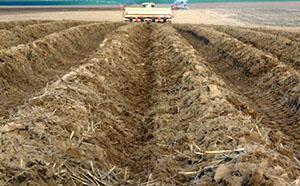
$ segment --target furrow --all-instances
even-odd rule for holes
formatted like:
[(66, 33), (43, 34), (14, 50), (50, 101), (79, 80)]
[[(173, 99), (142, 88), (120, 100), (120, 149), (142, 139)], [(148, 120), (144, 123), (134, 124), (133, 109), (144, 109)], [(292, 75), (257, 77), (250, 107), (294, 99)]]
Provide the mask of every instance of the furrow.
[(0, 85), (1, 91), (0, 96), (2, 101), (0, 107), (0, 116), (6, 116), (11, 112), (13, 112), (17, 105), (21, 104), (25, 98), (29, 96), (50, 82), (56, 79), (60, 75), (73, 66), (75, 67), (84, 62), (82, 60), (92, 52), (105, 37), (108, 34), (117, 28), (121, 24), (100, 24), (95, 24), (85, 25), (71, 28), (58, 33), (51, 34), (44, 38), (35, 41), (26, 45), (22, 45), (8, 50), (4, 50), (0, 51)]
[(300, 32), (295, 30), (296, 31), (286, 30), (280, 30), (261, 28), (249, 28), (252, 30), (266, 33), (273, 34), (279, 36), (284, 37), (297, 42), (300, 42)]
[(16, 21), (4, 22), (0, 22), (0, 30), (3, 29), (8, 30), (18, 27), (24, 27), (30, 25), (38, 24), (41, 23), (45, 23), (50, 22), (52, 21), (38, 20), (32, 20), (28, 21)]
[(250, 109), (250, 114), (258, 118), (262, 117), (262, 123), (266, 126), (282, 131), (290, 137), (291, 142), (295, 143), (295, 149), (299, 157), (300, 143), (299, 130), (291, 130), (290, 125), (294, 128), (299, 125), (298, 102), (299, 92), (298, 90), (300, 77), (298, 72), (290, 68), (271, 56), (255, 48), (245, 44), (223, 33), (218, 32), (211, 28), (197, 27), (187, 27), (185, 28), (180, 28), (183, 34), (199, 53), (207, 59), (211, 66), (231, 87), (235, 91), (240, 94), (243, 100), (249, 108), (246, 112)]
[(28, 25), (24, 27), (16, 27), (10, 30), (0, 30), (0, 50), (3, 49), (7, 49), (11, 47), (16, 46), (20, 44), (26, 44), (33, 41), (43, 37), (52, 33), (61, 31), (62, 30), (67, 29), (71, 27), (77, 26), (80, 24), (84, 24), (84, 22), (62, 21), (56, 21), (58, 22), (42, 23), (38, 24)]
[(287, 38), (283, 37), (279, 35), (275, 35), (268, 33), (264, 33), (244, 28), (236, 28), (225, 26), (220, 26), (215, 28), (220, 31), (230, 35), (245, 43), (253, 46), (266, 52), (270, 53), (276, 57), (281, 61), (293, 67), (297, 70), (299, 71), (300, 69), (300, 43), (298, 42), (293, 41)]
[[(49, 83), (43, 90), (28, 98), (26, 102), (19, 107), (16, 113), (5, 119), (0, 118), (0, 151), (0, 184), (17, 185), (144, 185), (272, 185), (277, 184), (288, 185), (296, 181), (300, 174), (294, 156), (292, 147), (287, 143), (285, 134), (264, 127), (260, 120), (248, 114), (251, 110), (236, 90), (231, 88), (226, 80), (221, 78), (206, 57), (212, 54), (212, 49), (204, 44), (197, 46), (189, 42), (190, 32), (186, 33), (181, 29), (182, 36), (171, 25), (139, 24), (128, 24), (120, 27), (100, 44), (96, 52), (86, 56), (86, 62), (78, 67), (71, 70), (53, 83)], [(95, 25), (90, 25), (87, 29), (94, 33), (96, 29), (92, 29)], [(201, 54), (200, 46), (205, 47), (205, 55)], [(219, 39), (216, 33), (212, 33), (215, 39)], [(194, 40), (199, 44), (200, 40)]]

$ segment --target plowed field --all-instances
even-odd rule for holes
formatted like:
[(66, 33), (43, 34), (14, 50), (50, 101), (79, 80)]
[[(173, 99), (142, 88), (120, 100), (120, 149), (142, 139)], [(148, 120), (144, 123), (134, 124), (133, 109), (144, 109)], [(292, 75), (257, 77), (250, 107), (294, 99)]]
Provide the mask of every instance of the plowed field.
[(300, 105), (299, 42), (295, 34), (283, 31), (223, 26), (132, 24), (114, 23), (95, 23), (63, 21), (59, 22), (32, 22), (0, 23), (1, 32), (8, 37), (0, 37), (0, 79), (0, 185), (198, 185), (297, 185), (300, 181), (300, 137), (299, 116)]

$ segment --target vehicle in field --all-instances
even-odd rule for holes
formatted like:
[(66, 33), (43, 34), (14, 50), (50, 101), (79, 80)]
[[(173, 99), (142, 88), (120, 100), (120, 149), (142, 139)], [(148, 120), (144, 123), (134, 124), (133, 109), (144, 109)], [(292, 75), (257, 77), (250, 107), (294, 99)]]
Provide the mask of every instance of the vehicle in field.
[(171, 23), (173, 20), (173, 15), (172, 8), (170, 7), (156, 7), (155, 3), (144, 3), (143, 2), (142, 7), (126, 7), (124, 8), (123, 17), (123, 21), (128, 22), (148, 22), (167, 23)]
[(172, 9), (175, 10), (180, 10), (178, 9), (183, 10), (189, 10), (189, 7), (187, 5), (187, 0), (175, 0), (175, 1), (172, 6)]

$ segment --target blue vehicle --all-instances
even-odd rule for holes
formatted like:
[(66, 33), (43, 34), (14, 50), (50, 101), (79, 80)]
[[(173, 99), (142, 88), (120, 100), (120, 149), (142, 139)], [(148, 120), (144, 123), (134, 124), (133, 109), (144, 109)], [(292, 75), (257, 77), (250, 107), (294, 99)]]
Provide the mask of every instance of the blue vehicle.
[(174, 4), (173, 2), (172, 8), (173, 10), (180, 9), (188, 10), (189, 8), (187, 5), (187, 0), (175, 0)]

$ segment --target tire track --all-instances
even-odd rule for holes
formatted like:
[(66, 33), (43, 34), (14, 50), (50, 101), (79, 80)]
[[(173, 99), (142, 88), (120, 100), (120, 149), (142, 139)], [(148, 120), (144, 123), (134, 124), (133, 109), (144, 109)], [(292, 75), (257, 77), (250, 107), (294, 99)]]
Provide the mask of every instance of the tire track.
[[(178, 28), (182, 34), (193, 46), (199, 53), (202, 56), (207, 60), (214, 71), (222, 77), (231, 88), (241, 96), (241, 102), (247, 105), (250, 109), (250, 115), (258, 118), (262, 117), (262, 123), (266, 126), (282, 131), (291, 138), (291, 142), (295, 143), (295, 149), (299, 158), (300, 144), (299, 129), (300, 117), (296, 107), (291, 108), (289, 99), (293, 99), (293, 91), (299, 82), (299, 77), (297, 73), (275, 61), (277, 60), (264, 57), (264, 54), (253, 48), (241, 43), (237, 40), (212, 29), (202, 27), (194, 28)], [(242, 107), (238, 103), (237, 107)]]

